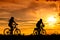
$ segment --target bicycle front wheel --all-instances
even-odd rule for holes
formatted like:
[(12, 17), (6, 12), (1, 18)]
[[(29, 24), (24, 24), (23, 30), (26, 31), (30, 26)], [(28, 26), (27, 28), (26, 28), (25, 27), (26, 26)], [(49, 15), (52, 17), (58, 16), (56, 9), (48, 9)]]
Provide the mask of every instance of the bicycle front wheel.
[(40, 34), (45, 35), (46, 35), (46, 30), (41, 30)]
[(14, 35), (18, 35), (22, 33), (21, 32), (20, 29), (15, 29), (14, 31)]
[(11, 29), (8, 28), (4, 29), (4, 33), (3, 31), (4, 35), (10, 35), (10, 30)]

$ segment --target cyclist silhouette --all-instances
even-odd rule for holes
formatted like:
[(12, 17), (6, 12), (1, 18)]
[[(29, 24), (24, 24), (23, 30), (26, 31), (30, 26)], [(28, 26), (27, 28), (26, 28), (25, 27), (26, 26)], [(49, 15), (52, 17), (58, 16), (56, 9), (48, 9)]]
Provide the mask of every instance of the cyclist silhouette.
[(17, 24), (18, 25), (14, 20), (14, 17), (11, 17), (9, 21), (8, 26), (9, 26), (11, 30), (10, 34), (13, 34), (13, 24)]
[(44, 25), (42, 21), (42, 19), (41, 19), (37, 22), (36, 26), (38, 30), (38, 36), (40, 34), (41, 28), (43, 30)]

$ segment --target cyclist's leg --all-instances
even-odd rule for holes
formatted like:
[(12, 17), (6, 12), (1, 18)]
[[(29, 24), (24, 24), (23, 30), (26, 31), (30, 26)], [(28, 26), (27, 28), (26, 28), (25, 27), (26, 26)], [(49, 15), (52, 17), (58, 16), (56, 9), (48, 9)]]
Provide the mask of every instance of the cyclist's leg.
[(38, 35), (40, 35), (40, 32), (41, 30), (39, 26), (38, 31)]
[(13, 26), (10, 27), (11, 31), (10, 33), (12, 36), (13, 32)]
[(42, 26), (41, 28), (43, 30), (44, 30)]
[(42, 31), (46, 31), (42, 28), (44, 27), (41, 27)]
[(40, 35), (40, 30), (38, 28), (38, 35)]
[(40, 35), (40, 25), (36, 25), (37, 29), (38, 35)]

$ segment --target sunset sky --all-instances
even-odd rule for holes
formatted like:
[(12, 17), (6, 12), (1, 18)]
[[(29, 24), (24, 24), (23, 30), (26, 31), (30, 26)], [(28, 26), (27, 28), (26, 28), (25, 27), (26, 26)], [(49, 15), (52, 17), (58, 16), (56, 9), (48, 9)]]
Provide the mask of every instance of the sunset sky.
[[(25, 35), (31, 34), (36, 26), (37, 21), (41, 18), (42, 18), (45, 25), (44, 29), (47, 31), (47, 34), (51, 34), (56, 33), (60, 34), (60, 20), (59, 13), (60, 9), (59, 11), (60, 7), (59, 9), (60, 5), (60, 3), (59, 5), (60, 1), (59, 0), (57, 1), (53, 1), (49, 2), (51, 1), (40, 0), (36, 1), (38, 0), (0, 0), (0, 34), (3, 34), (3, 30), (6, 28), (8, 28), (8, 22), (11, 16), (12, 16), (16, 19), (14, 20), (20, 25), (17, 26), (21, 31), (22, 34), (27, 34)], [(52, 21), (51, 22), (51, 20), (52, 20)]]

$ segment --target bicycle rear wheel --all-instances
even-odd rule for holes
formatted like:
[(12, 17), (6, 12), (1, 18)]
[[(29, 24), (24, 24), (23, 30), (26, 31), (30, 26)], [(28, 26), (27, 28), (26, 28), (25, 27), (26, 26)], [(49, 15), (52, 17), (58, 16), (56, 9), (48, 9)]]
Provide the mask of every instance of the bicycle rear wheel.
[(38, 31), (36, 30), (34, 30), (33, 33), (33, 35), (38, 35)]
[(10, 30), (11, 29), (8, 28), (4, 29), (4, 33), (3, 31), (4, 35), (10, 35)]

